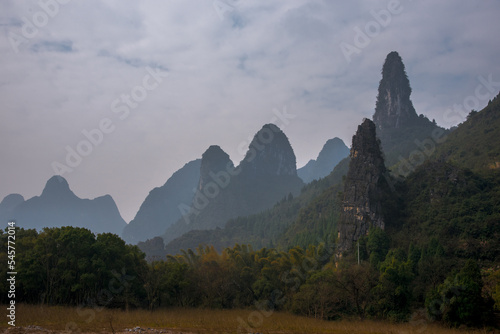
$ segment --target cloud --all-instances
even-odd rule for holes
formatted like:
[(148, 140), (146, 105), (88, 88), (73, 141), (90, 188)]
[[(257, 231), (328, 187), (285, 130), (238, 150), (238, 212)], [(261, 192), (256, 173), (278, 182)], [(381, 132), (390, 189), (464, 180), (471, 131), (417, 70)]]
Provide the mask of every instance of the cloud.
[(40, 52), (63, 52), (61, 53), (73, 52), (73, 45), (72, 41), (66, 40), (62, 41), (44, 41), (38, 42), (32, 45), (31, 44), (30, 50), (35, 53)]
[[(73, 172), (64, 175), (77, 195), (91, 198), (107, 193), (113, 196), (126, 220), (132, 219), (149, 190), (164, 183), (173, 172), (190, 160), (200, 157), (209, 145), (219, 144), (236, 163), (243, 158), (238, 148), (274, 117), (273, 110), (286, 110), (296, 116), (283, 129), (293, 146), (300, 166), (315, 157), (327, 139), (339, 136), (349, 145), (358, 123), (373, 114), (381, 68), (387, 53), (396, 49), (403, 57), (413, 90), (412, 98), (417, 111), (445, 126), (452, 126), (443, 119), (444, 110), (474, 93), (480, 75), (500, 81), (500, 66), (497, 61), (500, 46), (496, 41), (500, 8), (495, 2), (457, 3), (453, 1), (399, 1), (398, 14), (391, 15), (388, 25), (379, 24), (374, 14), (383, 13), (393, 1), (365, 1), (347, 4), (324, 0), (295, 0), (279, 2), (237, 0), (224, 0), (229, 9), (221, 18), (212, 1), (73, 1), (59, 5), (30, 39), (23, 36), (23, 25), (41, 18), (44, 10), (37, 1), (9, 1), (0, 3), (0, 58), (0, 98), (2, 102), (2, 121), (0, 125), (0, 140), (9, 145), (0, 147), (1, 197), (17, 191), (28, 197), (39, 194), (47, 179), (54, 173), (50, 163), (65, 160), (67, 146), (74, 147), (85, 138), (81, 131), (95, 129), (103, 118), (109, 118), (116, 127)], [(112, 103), (142, 85), (148, 67), (168, 71), (169, 75), (123, 120), (111, 108)], [(356, 30), (378, 23), (380, 28), (348, 63), (341, 49), (341, 43), (355, 44)], [(16, 54), (9, 39), (13, 34), (23, 38)]]

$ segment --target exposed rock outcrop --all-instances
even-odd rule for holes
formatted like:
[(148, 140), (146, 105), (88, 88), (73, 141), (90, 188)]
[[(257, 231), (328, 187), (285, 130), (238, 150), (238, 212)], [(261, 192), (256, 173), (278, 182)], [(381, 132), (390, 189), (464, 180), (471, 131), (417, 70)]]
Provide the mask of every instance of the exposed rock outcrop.
[(387, 55), (382, 71), (382, 78), (379, 85), (378, 94), (376, 104), (375, 113), (372, 119), (379, 129), (390, 128), (401, 128), (413, 125), (418, 121), (418, 116), (410, 99), (411, 91), (409, 80), (406, 73), (404, 65), (401, 58), (397, 52), (393, 51)]
[(418, 115), (410, 98), (412, 92), (402, 59), (397, 52), (393, 51), (387, 55), (382, 71), (382, 78), (379, 84), (378, 93), (373, 121), (377, 128), (377, 135), (381, 142), (382, 149), (385, 153), (385, 164), (391, 167), (393, 172), (406, 175), (400, 168), (394, 165), (409, 165), (412, 170), (426, 159), (417, 159), (411, 154), (422, 150), (421, 143), (431, 140), (435, 145), (447, 132), (422, 114)]
[(376, 128), (374, 123), (370, 119), (365, 119), (361, 125), (359, 125), (356, 133), (353, 138), (350, 154), (351, 159), (347, 175), (344, 186), (342, 209), (338, 228), (339, 234), (338, 249), (339, 253), (349, 251), (357, 240), (368, 233), (369, 228), (372, 226), (384, 229), (385, 226), (382, 214), (382, 207), (381, 203), (383, 194), (383, 189), (381, 185), (385, 180), (384, 176), (386, 172), (383, 156), (380, 148), (380, 144), (376, 137)]

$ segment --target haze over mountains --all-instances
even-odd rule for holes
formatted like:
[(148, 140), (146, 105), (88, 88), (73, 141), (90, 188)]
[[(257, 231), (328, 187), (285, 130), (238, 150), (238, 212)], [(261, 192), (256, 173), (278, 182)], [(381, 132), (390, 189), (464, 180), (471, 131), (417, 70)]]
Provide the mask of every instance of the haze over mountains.
[(306, 184), (314, 180), (327, 176), (340, 161), (349, 155), (349, 149), (340, 138), (336, 137), (327, 141), (320, 152), (316, 160), (310, 160), (306, 165), (296, 171), (298, 175)]
[(82, 199), (77, 196), (70, 190), (69, 185), (63, 177), (59, 176), (52, 176), (47, 182), (40, 196), (36, 196), (25, 201), (21, 195), (8, 195), (0, 204), (0, 218), (5, 221), (13, 219), (17, 222), (17, 226), (25, 228), (34, 228), (40, 230), (45, 227), (55, 227), (68, 226), (85, 227), (96, 233), (110, 232), (116, 234), (120, 234), (126, 224), (122, 218), (114, 201), (110, 195), (101, 196), (94, 199)]
[[(361, 240), (371, 227), (392, 228), (394, 221), (406, 222), (401, 207), (416, 207), (415, 198), (408, 198), (398, 187), (410, 189), (419, 181), (411, 177), (430, 159), (443, 159), (479, 172), (497, 169), (500, 164), (497, 134), (499, 116), (498, 97), (489, 103), (482, 112), (471, 112), (468, 119), (453, 132), (443, 129), (422, 115), (418, 115), (411, 100), (411, 87), (401, 58), (397, 52), (390, 52), (384, 62), (373, 120), (364, 120), (353, 138), (351, 150), (337, 137), (327, 141), (316, 159), (297, 170), (295, 154), (285, 133), (274, 124), (265, 124), (255, 135), (243, 160), (236, 166), (225, 151), (217, 145), (210, 145), (200, 159), (189, 162), (175, 173), (161, 186), (150, 191), (133, 220), (127, 226), (120, 216), (113, 199), (108, 195), (91, 200), (78, 198), (69, 188), (68, 183), (61, 176), (49, 179), (41, 195), (25, 201), (21, 195), (11, 194), (0, 203), (0, 218), (5, 220), (15, 218), (21, 227), (36, 228), (69, 225), (86, 227), (97, 233), (108, 232), (119, 234), (129, 243), (136, 244), (149, 255), (162, 256), (208, 243), (219, 249), (238, 243), (249, 244), (259, 247), (290, 247), (294, 245), (308, 246), (319, 239), (338, 239), (340, 252), (348, 252), (356, 241)], [(427, 169), (433, 173), (450, 168), (438, 162)], [(471, 182), (465, 172), (457, 170), (467, 182)], [(399, 176), (409, 177), (409, 181), (400, 181)]]
[[(300, 245), (304, 247), (321, 239), (336, 239), (338, 230), (340, 234), (340, 251), (348, 251), (353, 243), (364, 236), (372, 226), (393, 228), (394, 221), (402, 221), (401, 210), (406, 205), (411, 206), (410, 202), (404, 205), (398, 197), (405, 197), (393, 188), (398, 181), (388, 174), (407, 176), (416, 170), (435, 153), (437, 146), (446, 140), (449, 131), (441, 128), (422, 115), (418, 116), (410, 99), (411, 89), (401, 58), (397, 52), (391, 52), (387, 57), (383, 67), (373, 122), (365, 120), (354, 137), (351, 149), (351, 156), (341, 161), (331, 173), (322, 180), (313, 182), (304, 188), (300, 196), (281, 200), (275, 207), (255, 215), (229, 220), (223, 228), (214, 230), (194, 230), (172, 241), (162, 250), (160, 240), (140, 244), (142, 249), (157, 256), (177, 253), (182, 249), (195, 248), (201, 244), (212, 244), (219, 250), (237, 243), (244, 244), (249, 243), (257, 247), (270, 247), (278, 245), (285, 248)], [(343, 198), (337, 198), (338, 192), (343, 192)], [(346, 182), (342, 182), (342, 176), (347, 174)], [(491, 130), (484, 133), (491, 134)], [(447, 142), (453, 147), (453, 143)]]
[(126, 242), (134, 244), (154, 237), (163, 234), (166, 228), (173, 224), (182, 217), (182, 212), (179, 207), (192, 202), (194, 194), (193, 190), (197, 185), (200, 175), (200, 170), (201, 158), (187, 163), (170, 177), (163, 186), (155, 188), (150, 192), (142, 204), (134, 219), (125, 227), (121, 235)]
[(211, 146), (203, 155), (201, 165), (200, 181), (191, 206), (185, 210), (185, 216), (172, 226), (168, 228), (162, 236), (164, 240), (168, 242), (191, 230), (196, 229), (206, 230), (224, 226), (228, 219), (244, 216), (264, 210), (275, 204), (279, 200), (291, 193), (297, 195), (304, 184), (297, 175), (295, 155), (286, 135), (274, 124), (265, 124), (255, 135), (244, 158), (236, 168), (227, 154), (218, 146)]
[[(25, 201), (22, 195), (16, 194), (7, 195), (0, 204), (0, 218), (4, 220), (16, 219), (20, 227), (33, 228), (53, 227), (66, 225), (86, 227), (96, 233), (109, 232), (121, 235), (126, 242), (134, 244), (162, 235), (165, 240), (172, 240), (193, 229), (210, 229), (223, 226), (228, 219), (255, 213), (274, 205), (280, 199), (290, 194), (297, 194), (304, 183), (297, 175), (296, 158), (285, 134), (275, 124), (266, 124), (255, 136), (244, 159), (237, 168), (222, 149), (215, 145), (210, 146), (201, 158), (187, 163), (167, 180), (165, 184), (150, 191), (133, 220), (126, 225), (117, 211), (116, 205), (109, 195), (90, 200), (78, 198), (69, 188), (67, 181), (60, 176), (51, 178), (44, 189), (41, 196)], [(300, 170), (304, 178), (309, 181), (323, 177), (329, 173), (329, 166), (333, 166), (345, 156), (348, 149), (340, 139), (334, 138), (326, 143), (318, 156), (317, 160), (312, 160)]]

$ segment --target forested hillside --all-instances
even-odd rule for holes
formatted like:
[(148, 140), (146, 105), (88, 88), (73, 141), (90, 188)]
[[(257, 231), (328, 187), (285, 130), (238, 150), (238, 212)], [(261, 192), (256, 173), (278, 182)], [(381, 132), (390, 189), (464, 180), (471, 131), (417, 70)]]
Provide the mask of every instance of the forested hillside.
[(437, 148), (436, 155), (441, 157), (455, 164), (472, 170), (477, 172), (500, 169), (500, 149), (499, 140), (500, 118), (500, 93), (480, 112), (472, 110), (467, 118), (467, 121), (462, 124), (446, 138), (445, 142)]
[[(322, 179), (313, 181), (302, 188), (300, 195), (295, 196), (288, 194), (272, 208), (257, 214), (244, 217), (240, 217), (229, 220), (224, 227), (213, 230), (193, 230), (172, 241), (163, 250), (158, 238), (137, 244), (147, 254), (155, 257), (178, 253), (181, 249), (195, 248), (201, 245), (212, 245), (218, 250), (234, 245), (235, 243), (250, 244), (256, 249), (263, 247), (278, 247), (285, 250), (297, 240), (290, 240), (290, 236), (294, 239), (293, 232), (287, 232), (288, 229), (294, 229), (293, 224), (301, 225), (303, 221), (301, 217), (305, 217), (303, 212), (311, 201), (315, 201), (317, 196), (340, 183), (348, 168), (349, 159), (347, 158), (340, 162), (328, 176)], [(307, 236), (300, 245), (305, 247), (309, 244), (307, 240), (316, 240), (320, 232), (309, 228), (311, 235)]]

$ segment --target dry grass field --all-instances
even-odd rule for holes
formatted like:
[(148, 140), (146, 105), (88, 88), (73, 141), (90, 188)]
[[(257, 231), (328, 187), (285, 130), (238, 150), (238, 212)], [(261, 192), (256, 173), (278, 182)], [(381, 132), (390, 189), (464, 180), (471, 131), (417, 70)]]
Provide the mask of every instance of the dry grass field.
[[(190, 333), (328, 333), (339, 334), (343, 333), (364, 334), (416, 334), (427, 333), (438, 334), (461, 333), (500, 333), (500, 331), (484, 329), (473, 330), (469, 329), (453, 329), (445, 328), (437, 324), (430, 323), (422, 317), (404, 324), (395, 324), (387, 322), (350, 320), (334, 321), (325, 321), (279, 312), (268, 313), (249, 310), (227, 310), (177, 309), (157, 310), (153, 312), (142, 310), (125, 311), (104, 309), (82, 309), (67, 307), (46, 307), (27, 305), (18, 305), (16, 319), (16, 329), (9, 326), (3, 320), (0, 328), (3, 333), (59, 333), (63, 332), (96, 333)], [(248, 326), (248, 322), (255, 324), (254, 328)]]

